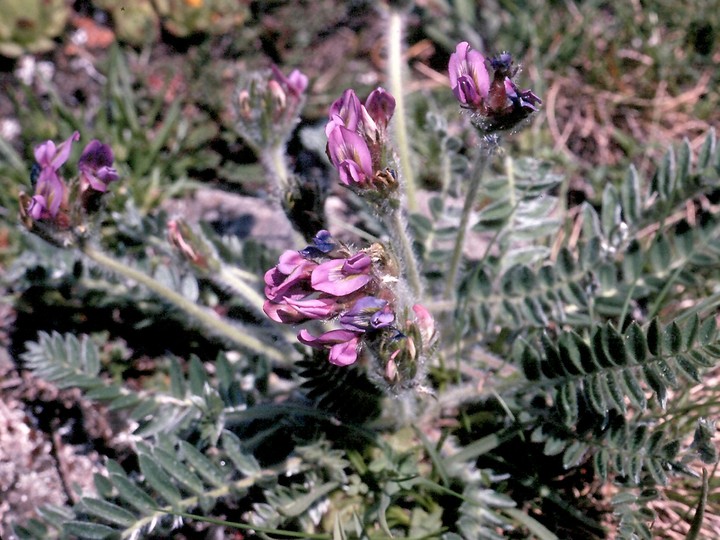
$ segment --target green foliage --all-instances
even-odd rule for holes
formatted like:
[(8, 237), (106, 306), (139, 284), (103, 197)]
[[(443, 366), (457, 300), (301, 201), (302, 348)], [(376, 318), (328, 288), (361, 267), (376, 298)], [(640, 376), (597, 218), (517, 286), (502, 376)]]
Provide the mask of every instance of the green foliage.
[[(613, 503), (620, 538), (651, 538), (654, 512), (648, 507), (679, 474), (693, 478), (692, 459), (716, 462), (713, 422), (702, 415), (692, 421), (670, 413), (720, 356), (720, 341), (712, 311), (718, 301), (714, 296), (693, 305), (685, 301), (710, 292), (720, 263), (717, 218), (701, 199), (717, 185), (719, 166), (714, 133), (710, 133), (697, 158), (672, 150), (652, 182), (645, 182), (633, 168), (619, 187), (606, 187), (597, 206), (583, 205), (569, 228), (558, 212), (558, 201), (548, 194), (560, 181), (547, 166), (533, 161), (506, 162), (505, 174), (489, 177), (482, 187), (485, 201), (474, 216), (474, 231), (486, 244), (462, 275), (458, 302), (442, 308), (457, 315), (455, 348), (440, 351), (446, 359), (458, 354), (465, 367), (432, 371), (439, 401), (470, 384), (471, 398), (460, 398), (460, 423), (433, 443), (421, 429), (395, 431), (382, 427), (388, 406), (362, 366), (331, 366), (320, 352), (281, 367), (254, 355), (221, 353), (210, 361), (194, 355), (157, 359), (157, 376), (142, 389), (128, 388), (101, 352), (102, 338), (42, 333), (21, 357), (32, 373), (63, 388), (79, 387), (85, 396), (132, 423), (133, 464), (111, 461), (95, 480), (96, 492), (68, 508), (44, 507), (35, 520), (15, 527), (21, 538), (128, 538), (169, 534), (181, 524), (177, 516), (199, 518), (239, 511), (248, 523), (219, 522), (229, 527), (251, 527), (259, 531), (333, 531), (342, 538), (370, 534), (494, 539), (510, 533), (546, 539), (562, 537), (563, 528), (603, 535), (599, 517), (583, 514), (571, 493), (559, 489), (558, 479), (584, 469), (618, 487)], [(107, 288), (150, 304), (158, 285), (194, 303), (208, 294), (208, 283), (236, 299), (252, 322), (260, 311), (247, 268), (258, 275), (269, 262), (261, 262), (255, 243), (220, 237), (207, 228), (193, 231), (192, 244), (206, 255), (209, 267), (197, 266), (198, 280), (163, 257), (135, 262), (157, 285), (145, 288), (113, 285)], [(442, 227), (456, 228), (456, 210), (438, 200), (429, 204), (435, 220), (413, 219), (431, 283), (443, 257), (430, 255), (445, 248)], [(163, 217), (143, 217), (129, 206), (110, 226), (128, 255), (150, 242), (162, 253)], [(476, 392), (476, 366), (489, 370), (501, 407)], [(556, 521), (538, 520), (520, 509), (528, 505), (547, 515), (546, 505), (555, 509)], [(46, 263), (40, 251), (14, 270), (15, 276)], [(84, 279), (72, 259), (57, 268), (80, 283)], [(689, 200), (699, 208), (692, 219), (677, 217)], [(575, 243), (557, 241), (557, 230), (575, 230)], [(294, 389), (281, 403), (269, 398), (288, 384)], [(420, 425), (435, 418), (430, 407), (419, 414)], [(503, 377), (497, 357), (514, 375)], [(484, 356), (474, 356), (479, 343), (488, 351)]]
[[(123, 194), (110, 203), (110, 211), (79, 243), (80, 254), (60, 252), (34, 238), (22, 241), (25, 251), (2, 277), (20, 307), (30, 298), (48, 305), (73, 303), (86, 317), (135, 309), (143, 315), (100, 335), (85, 325), (77, 331), (43, 331), (25, 341), (22, 367), (59, 388), (75, 388), (125, 428), (128, 442), (94, 478), (95, 493), (82, 493), (75, 504), (39, 507), (36, 518), (15, 528), (20, 539), (172, 537), (188, 522), (208, 521), (266, 538), (287, 535), (327, 538), (560, 538), (611, 534), (596, 511), (604, 492), (577, 496), (611, 481), (618, 538), (653, 538), (654, 504), (679, 475), (696, 488), (699, 483), (695, 460), (717, 464), (713, 403), (695, 403), (690, 391), (720, 359), (720, 340), (714, 314), (719, 304), (720, 230), (717, 205), (720, 158), (713, 130), (694, 155), (688, 140), (666, 152), (651, 177), (631, 166), (622, 181), (605, 183), (595, 199), (565, 209), (567, 184), (549, 162), (530, 158), (515, 159), (465, 147), (436, 110), (424, 101), (415, 107), (424, 131), (411, 144), (426, 159), (425, 181), (439, 179), (428, 202), (429, 213), (408, 216), (422, 266), (426, 297), (440, 332), (437, 355), (427, 360), (430, 377), (411, 392), (388, 398), (368, 377), (368, 358), (346, 368), (327, 364), (325, 351), (302, 355), (292, 330), (269, 324), (263, 312), (263, 274), (278, 257), (255, 241), (217, 235), (205, 224), (183, 238), (204, 257), (178, 256), (167, 242), (164, 214), (148, 215), (164, 198), (186, 188), (194, 169), (219, 170), (221, 158), (209, 143), (224, 137), (213, 107), (187, 108), (185, 98), (168, 102), (165, 91), (150, 93), (131, 66), (134, 58), (112, 48), (105, 67), (107, 81), (101, 110), (93, 111), (94, 136), (111, 144), (126, 177)], [(248, 14), (244, 2), (155, 1), (166, 30), (181, 37), (239, 26)], [(495, 15), (479, 17), (472, 2), (456, 2), (440, 8), (454, 12), (432, 24), (439, 43), (452, 44), (451, 32), (474, 33), (476, 24), (491, 32)], [(120, 37), (142, 45), (159, 27), (150, 2), (138, 2), (131, 19), (110, 6)], [(120, 361), (112, 353), (113, 342), (163, 322), (177, 325), (158, 340), (161, 352), (134, 351)], [(33, 110), (49, 117), (35, 129), (89, 128), (52, 93), (45, 101), (28, 98)], [(469, 239), (456, 290), (442, 290), (466, 207), (470, 211)], [(2, 186), (29, 185), (22, 157), (0, 140)], [(547, 62), (567, 62), (576, 46), (564, 35)], [(708, 499), (705, 477), (690, 533), (698, 536)], [(465, 185), (480, 176), (479, 200), (463, 206)], [(601, 61), (587, 69), (588, 77), (606, 80), (607, 66)], [(151, 365), (151, 375), (131, 378), (127, 373), (140, 361)], [(516, 14), (515, 26), (537, 17), (532, 3)], [(536, 38), (519, 29), (516, 38), (530, 45)], [(654, 50), (643, 42), (647, 54), (664, 54), (662, 43)], [(100, 244), (115, 262), (104, 266)], [(184, 343), (201, 340), (207, 351)]]

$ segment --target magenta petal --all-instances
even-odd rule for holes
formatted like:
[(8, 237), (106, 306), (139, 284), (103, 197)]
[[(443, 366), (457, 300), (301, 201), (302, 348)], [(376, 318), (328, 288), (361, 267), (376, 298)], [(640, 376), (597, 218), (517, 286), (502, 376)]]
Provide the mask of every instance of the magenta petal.
[(340, 98), (333, 103), (330, 108), (329, 113), (331, 119), (335, 114), (341, 118), (344, 126), (352, 131), (356, 130), (361, 114), (361, 103), (353, 89), (347, 89)]
[(355, 162), (363, 173), (368, 177), (373, 176), (372, 165), (372, 158), (367, 144), (360, 135), (342, 126), (336, 126), (328, 136), (328, 152), (332, 162), (335, 167), (339, 167), (343, 161), (348, 160)]
[(330, 347), (329, 361), (336, 365), (345, 366), (353, 363), (357, 360), (359, 340), (358, 334), (348, 330), (332, 330), (316, 337), (311, 334), (307, 330), (303, 329), (297, 334), (297, 339), (302, 343), (311, 347), (320, 349)]
[(357, 337), (355, 339), (347, 342), (338, 344), (331, 347), (328, 359), (333, 365), (344, 366), (350, 365), (356, 362), (358, 355), (358, 349), (359, 341)]
[(39, 145), (34, 149), (34, 156), (37, 163), (44, 167), (50, 166), (50, 162), (55, 155), (56, 151), (55, 143), (51, 140), (47, 140), (46, 142)]
[(328, 261), (317, 266), (313, 271), (311, 275), (311, 284), (313, 289), (337, 296), (343, 296), (354, 292), (360, 289), (372, 280), (370, 274), (352, 274), (348, 275), (342, 271), (346, 261), (343, 259)]
[(425, 307), (420, 304), (413, 304), (412, 309), (415, 314), (417, 325), (420, 331), (424, 344), (429, 345), (434, 339), (435, 333), (436, 331), (435, 322), (431, 314)]
[(53, 217), (57, 215), (65, 195), (65, 185), (52, 167), (44, 167), (41, 172), (37, 180), (36, 194), (43, 197), (44, 205), (44, 210), (43, 214), (46, 218), (46, 213)]
[(263, 310), (270, 319), (276, 322), (286, 324), (296, 324), (304, 322), (308, 320), (307, 316), (297, 311), (294, 307), (290, 306), (285, 303), (279, 303), (270, 301), (266, 301), (263, 305)]
[(357, 184), (362, 184), (367, 178), (358, 164), (350, 160), (345, 160), (338, 165), (338, 171), (340, 180), (344, 185), (351, 186)]
[(58, 170), (60, 166), (66, 162), (69, 157), (72, 147), (72, 143), (79, 140), (80, 136), (79, 132), (75, 131), (71, 136), (56, 147), (52, 141), (48, 141), (35, 150), (35, 156), (39, 164), (44, 167), (49, 167), (54, 170)]
[(365, 102), (365, 108), (370, 116), (376, 124), (383, 126), (387, 126), (388, 122), (392, 118), (396, 104), (395, 98), (383, 88), (379, 87), (368, 96)]
[(485, 64), (485, 57), (477, 51), (471, 49), (467, 42), (461, 42), (456, 47), (456, 51), (451, 55), (448, 67), (451, 89), (461, 104), (466, 105), (479, 106), (482, 100), (488, 96), (490, 84), (490, 77)]
[(477, 51), (471, 49), (467, 54), (467, 60), (468, 72), (475, 83), (477, 92), (484, 98), (489, 94), (490, 79), (489, 74), (485, 65), (485, 59), (483, 55)]
[(41, 195), (34, 195), (31, 199), (28, 205), (27, 211), (30, 216), (35, 220), (39, 220), (47, 209), (46, 204), (45, 198)]
[(325, 128), (325, 134), (329, 139), (332, 131), (338, 127), (346, 127), (342, 119), (339, 115), (333, 115), (328, 123)]
[(338, 310), (338, 306), (335, 299), (327, 298), (321, 298), (302, 300), (298, 300), (291, 298), (286, 298), (285, 301), (289, 306), (295, 309), (298, 313), (303, 315), (309, 319), (318, 320), (331, 318)]
[(295, 69), (288, 75), (287, 79), (287, 83), (289, 88), (295, 95), (299, 95), (303, 93), (306, 89), (308, 85), (308, 77), (297, 69)]
[(309, 333), (306, 329), (301, 329), (296, 338), (303, 344), (316, 348), (321, 348), (347, 342), (357, 338), (357, 333), (349, 330), (339, 329), (326, 332), (316, 337)]
[(278, 261), (277, 269), (281, 272), (287, 275), (291, 274), (294, 271), (299, 268), (306, 269), (309, 271), (315, 264), (314, 262), (308, 261), (296, 250), (287, 250), (281, 254)]
[(263, 310), (270, 319), (277, 322), (287, 324), (295, 324), (304, 322), (311, 320), (323, 319), (333, 315), (336, 310), (336, 304), (330, 299), (322, 300), (298, 301), (286, 298), (281, 302), (277, 302), (269, 300), (263, 304)]
[(461, 104), (477, 106), (482, 103), (482, 99), (476, 88), (474, 83), (469, 76), (465, 75), (459, 78), (457, 86), (453, 89), (453, 93)]
[(349, 274), (368, 273), (372, 265), (372, 259), (365, 253), (357, 253), (346, 260), (343, 266), (343, 272)]
[(451, 89), (457, 87), (457, 81), (460, 76), (466, 73), (464, 68), (467, 55), (467, 50), (470, 48), (469, 43), (465, 42), (460, 42), (456, 47), (455, 53), (453, 53), (450, 57), (448, 68)]

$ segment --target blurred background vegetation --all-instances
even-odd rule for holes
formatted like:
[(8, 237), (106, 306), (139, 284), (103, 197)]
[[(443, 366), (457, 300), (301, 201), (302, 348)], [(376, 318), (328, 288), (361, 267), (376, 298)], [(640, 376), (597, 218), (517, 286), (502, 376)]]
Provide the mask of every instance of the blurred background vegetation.
[[(115, 253), (139, 255), (139, 225), (147, 215), (170, 210), (173, 200), (188, 200), (200, 187), (266, 200), (269, 190), (255, 156), (234, 131), (230, 105), (236, 83), (247, 71), (277, 64), (285, 72), (298, 68), (310, 77), (307, 107), (290, 149), (295, 171), (327, 177), (320, 146), (311, 143), (313, 131), (324, 124), (328, 105), (349, 86), (362, 95), (384, 82), (384, 25), (375, 2), (324, 0), (265, 1), (207, 0), (2, 0), (0, 7), (0, 273), (20, 257), (43, 256), (35, 240), (22, 233), (17, 223), (18, 194), (29, 190), (33, 147), (46, 139), (63, 140), (73, 129), (112, 145), (122, 180), (108, 204), (111, 211), (126, 215), (126, 225), (110, 236)], [(428, 112), (455, 119), (444, 129), (461, 139), (473, 138), (447, 86), (446, 63), (457, 42), (465, 39), (488, 55), (509, 50), (521, 63), (519, 86), (532, 88), (545, 102), (531, 127), (509, 141), (514, 156), (540, 156), (568, 174), (560, 190), (570, 208), (585, 200), (598, 204), (606, 182), (620, 181), (631, 162), (648, 178), (667, 145), (685, 138), (696, 152), (710, 127), (720, 125), (720, 0), (524, 1), (419, 0), (408, 3), (406, 60), (409, 65), (412, 145), (425, 188), (436, 189), (442, 166), (442, 149), (434, 144)], [(102, 306), (73, 289), (73, 261), (56, 260), (62, 279), (53, 282), (53, 275), (23, 275), (37, 286), (16, 286), (13, 275), (5, 274), (0, 293), (0, 341), (8, 358), (14, 358), (39, 328), (52, 329), (60, 319), (62, 329), (88, 333), (113, 324), (113, 309), (124, 309), (124, 325), (134, 331), (136, 338), (112, 341), (106, 357), (118, 361), (120, 376), (150, 385), (155, 374), (146, 362), (170, 348), (177, 355), (215, 347), (200, 334), (191, 337), (190, 352), (172, 348), (173, 323), (165, 322), (164, 333), (142, 333), (159, 309), (140, 293), (126, 306)], [(0, 388), (0, 400), (20, 399), (51, 411), (48, 396), (28, 397), (26, 382)], [(249, 267), (267, 268), (273, 257), (246, 246)], [(220, 232), (243, 231), (242, 224), (214, 216)], [(35, 412), (33, 422), (42, 429), (48, 413)]]

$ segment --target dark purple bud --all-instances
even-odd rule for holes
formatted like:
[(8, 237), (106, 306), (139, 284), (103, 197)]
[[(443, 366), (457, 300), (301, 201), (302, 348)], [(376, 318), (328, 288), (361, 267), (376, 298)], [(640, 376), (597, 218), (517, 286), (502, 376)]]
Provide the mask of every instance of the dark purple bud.
[(379, 87), (368, 96), (365, 102), (365, 107), (368, 113), (375, 123), (381, 129), (385, 129), (393, 115), (396, 103), (393, 96), (383, 88)]
[(517, 69), (513, 69), (513, 60), (511, 54), (507, 52), (504, 52), (490, 59), (490, 66), (495, 72), (505, 77), (513, 77), (516, 73)]
[(330, 233), (326, 230), (320, 230), (312, 240), (313, 244), (312, 246), (308, 246), (299, 252), (304, 258), (315, 258), (320, 257), (329, 253), (336, 247), (336, 245)]
[(116, 171), (112, 166), (113, 160), (113, 153), (110, 147), (97, 140), (92, 140), (85, 148), (78, 162), (78, 167), (80, 171), (81, 189), (84, 191), (89, 188), (102, 193), (106, 191), (109, 183), (118, 180), (118, 175)]

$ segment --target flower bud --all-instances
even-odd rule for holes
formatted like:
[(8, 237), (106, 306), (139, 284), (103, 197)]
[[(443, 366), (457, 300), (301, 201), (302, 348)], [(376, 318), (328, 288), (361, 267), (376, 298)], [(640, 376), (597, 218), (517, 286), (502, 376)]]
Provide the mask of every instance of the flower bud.
[(203, 271), (214, 270), (218, 269), (217, 257), (209, 245), (196, 234), (195, 234), (187, 223), (179, 219), (168, 221), (167, 228), (167, 233), (169, 242), (176, 247), (181, 255), (196, 268)]

